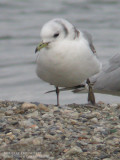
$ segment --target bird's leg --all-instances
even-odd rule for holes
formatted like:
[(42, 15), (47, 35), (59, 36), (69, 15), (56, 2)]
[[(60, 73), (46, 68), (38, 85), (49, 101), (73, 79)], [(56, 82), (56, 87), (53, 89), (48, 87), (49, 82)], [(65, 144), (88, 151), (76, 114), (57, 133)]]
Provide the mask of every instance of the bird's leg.
[(89, 88), (87, 89), (89, 89), (88, 92), (88, 102), (91, 102), (94, 106), (95, 104), (95, 96), (94, 95), (92, 86), (89, 79), (87, 79), (86, 83), (87, 83)]
[(59, 106), (59, 88), (57, 86), (56, 88), (57, 100), (57, 106)]

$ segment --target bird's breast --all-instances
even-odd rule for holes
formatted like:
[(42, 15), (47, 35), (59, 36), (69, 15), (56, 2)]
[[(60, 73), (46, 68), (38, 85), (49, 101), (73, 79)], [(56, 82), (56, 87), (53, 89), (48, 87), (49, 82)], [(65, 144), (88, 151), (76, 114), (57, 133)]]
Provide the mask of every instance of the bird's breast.
[(72, 42), (68, 42), (70, 43), (63, 41), (65, 42), (58, 43), (51, 46), (51, 48), (47, 49), (42, 49), (41, 52), (38, 57), (37, 62), (37, 75), (42, 79), (56, 86), (61, 86), (66, 87), (71, 86), (78, 85), (90, 76), (91, 76), (99, 71), (99, 64), (96, 58), (91, 52), (91, 51), (83, 42), (83, 44)]

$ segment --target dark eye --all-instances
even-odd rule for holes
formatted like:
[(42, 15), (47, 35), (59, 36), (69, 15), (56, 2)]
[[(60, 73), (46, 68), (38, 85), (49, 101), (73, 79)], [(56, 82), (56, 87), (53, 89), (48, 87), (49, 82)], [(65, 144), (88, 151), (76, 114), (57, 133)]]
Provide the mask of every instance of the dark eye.
[(55, 38), (59, 36), (59, 33), (57, 33), (52, 36)]

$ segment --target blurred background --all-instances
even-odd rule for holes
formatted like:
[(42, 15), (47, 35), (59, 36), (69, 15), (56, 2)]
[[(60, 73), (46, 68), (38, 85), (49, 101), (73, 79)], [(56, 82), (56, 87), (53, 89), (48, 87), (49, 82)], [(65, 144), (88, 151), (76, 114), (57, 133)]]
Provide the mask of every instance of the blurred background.
[[(47, 94), (43, 94), (49, 90), (54, 89), (54, 87), (44, 82), (37, 77), (35, 71), (35, 64), (37, 55), (34, 54), (35, 49), (40, 41), (39, 33), (41, 28), (44, 23), (51, 19), (59, 17), (64, 18), (68, 20), (72, 23), (78, 28), (82, 30), (86, 30), (92, 34), (95, 47), (100, 60), (104, 63), (113, 55), (120, 52), (120, 0), (58, 0), (60, 1), (52, 0), (25, 0), (27, 1), (19, 0), (1, 0), (0, 3), (0, 100), (10, 100), (31, 101), (35, 101), (43, 103), (56, 103), (56, 98), (55, 93)], [(75, 94), (69, 91), (65, 92), (61, 92), (60, 97), (61, 104), (76, 103), (87, 103), (87, 94)], [(97, 101), (103, 101), (109, 103), (120, 102), (120, 97), (111, 95), (97, 93), (96, 96)]]

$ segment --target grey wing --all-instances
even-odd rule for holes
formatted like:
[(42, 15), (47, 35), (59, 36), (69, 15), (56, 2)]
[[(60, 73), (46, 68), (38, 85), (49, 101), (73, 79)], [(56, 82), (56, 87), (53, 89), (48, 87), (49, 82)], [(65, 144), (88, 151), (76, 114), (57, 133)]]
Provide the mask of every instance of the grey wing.
[(120, 91), (120, 54), (117, 54), (115, 55), (111, 58), (109, 60), (105, 65), (103, 65), (102, 71), (98, 74), (92, 77), (91, 80), (93, 82), (95, 82), (94, 88), (99, 90), (114, 91)]
[(85, 38), (88, 42), (91, 49), (93, 53), (96, 53), (96, 51), (92, 41), (92, 37), (91, 34), (86, 31), (82, 31), (83, 34)]
[(116, 54), (111, 58), (110, 58), (108, 66), (108, 68), (106, 68), (106, 72), (111, 72), (117, 69), (118, 67), (120, 70), (120, 54)]

